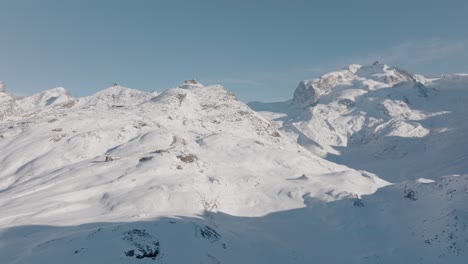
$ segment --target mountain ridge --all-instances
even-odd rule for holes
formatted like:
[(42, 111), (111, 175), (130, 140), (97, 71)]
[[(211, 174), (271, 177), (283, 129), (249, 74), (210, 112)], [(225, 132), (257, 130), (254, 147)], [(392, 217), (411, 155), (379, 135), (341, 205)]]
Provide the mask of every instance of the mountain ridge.
[[(249, 105), (259, 111), (298, 142), (316, 154), (333, 161), (353, 167), (371, 171), (389, 180), (424, 177), (423, 173), (416, 170), (428, 171), (425, 161), (441, 164), (437, 167), (452, 167), (442, 164), (459, 159), (456, 169), (430, 173), (435, 177), (457, 172), (462, 168), (461, 172), (467, 171), (460, 145), (468, 144), (463, 138), (466, 121), (460, 116), (467, 112), (464, 101), (468, 95), (467, 89), (468, 79), (463, 75), (448, 75), (429, 79), (409, 72), (413, 80), (408, 80), (406, 76), (397, 83), (387, 83), (387, 76), (393, 76), (395, 67), (389, 67), (383, 64), (364, 66), (373, 70), (377, 66), (378, 78), (374, 78), (375, 71), (369, 71), (371, 79), (361, 77), (348, 70), (333, 72), (313, 81), (301, 82), (295, 92), (290, 105), (284, 103), (281, 109), (257, 103)], [(426, 157), (417, 160), (416, 164), (403, 166), (415, 168), (411, 171), (397, 173), (398, 176), (391, 176), (390, 172), (398, 163), (407, 159), (407, 155), (421, 155)], [(426, 137), (428, 142), (447, 142), (443, 153), (426, 151)], [(372, 164), (387, 163), (387, 168), (382, 168), (360, 165), (364, 161)], [(369, 153), (366, 158), (356, 156), (360, 153)], [(355, 71), (359, 72), (363, 66), (353, 66)], [(452, 134), (448, 133), (447, 126), (452, 128)], [(455, 136), (454, 131), (458, 131)]]
[(464, 202), (468, 199), (468, 175), (465, 133), (467, 75), (453, 75), (429, 79), (379, 63), (367, 66), (354, 65), (312, 81), (304, 81), (298, 96), (306, 96), (304, 100), (289, 100), (285, 102), (244, 104), (220, 84), (204, 86), (193, 79), (161, 93), (146, 92), (115, 85), (87, 97), (73, 98), (61, 87), (18, 99), (5, 91), (0, 93), (0, 210), (0, 262), (11, 263), (139, 263), (161, 262), (244, 263), (309, 263), (313, 261), (339, 263), (384, 263), (407, 262), (463, 263), (468, 253), (467, 231), (468, 215)]

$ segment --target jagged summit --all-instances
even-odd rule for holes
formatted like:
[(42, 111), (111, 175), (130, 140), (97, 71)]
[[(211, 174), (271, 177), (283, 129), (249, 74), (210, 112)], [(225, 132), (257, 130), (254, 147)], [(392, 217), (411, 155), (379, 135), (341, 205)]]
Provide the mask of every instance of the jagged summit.
[(369, 66), (364, 66), (359, 69), (356, 73), (357, 76), (369, 79), (386, 84), (391, 85), (405, 81), (415, 81), (416, 79), (415, 75), (407, 71), (400, 69), (396, 67), (389, 67), (389, 66), (379, 62), (377, 62)]

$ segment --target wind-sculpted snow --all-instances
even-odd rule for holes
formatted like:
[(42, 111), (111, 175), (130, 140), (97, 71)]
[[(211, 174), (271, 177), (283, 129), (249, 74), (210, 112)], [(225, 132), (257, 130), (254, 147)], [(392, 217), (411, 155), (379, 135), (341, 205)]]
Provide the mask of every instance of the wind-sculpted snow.
[[(353, 65), (335, 77), (328, 76), (326, 81), (306, 82), (317, 89), (317, 101), (310, 105), (301, 103), (255, 104), (270, 112), (256, 113), (220, 85), (204, 86), (194, 80), (160, 93), (139, 91), (116, 85), (87, 97), (74, 99), (62, 87), (20, 99), (6, 92), (0, 92), (2, 116), (0, 129), (0, 263), (313, 263), (379, 263), (416, 262), (463, 263), (467, 253), (466, 231), (467, 213), (465, 206), (468, 188), (466, 176), (436, 177), (432, 174), (417, 181), (415, 175), (401, 175), (402, 180), (382, 175), (396, 184), (381, 179), (379, 170), (364, 171), (360, 166), (349, 167), (332, 162), (367, 156), (353, 152), (363, 147), (375, 161), (390, 162), (420, 151), (435, 128), (427, 125), (427, 119), (453, 117), (445, 130), (439, 128), (439, 133), (450, 133), (460, 127), (454, 114), (464, 107), (455, 104), (447, 109), (433, 98), (445, 96), (438, 87), (444, 84), (386, 66), (374, 65), (392, 73), (385, 79), (378, 73), (368, 70), (356, 77), (361, 67)], [(462, 156), (451, 165), (431, 172), (462, 172), (465, 164)], [(433, 153), (433, 157), (452, 149), (445, 142)], [(453, 76), (445, 77), (461, 90), (464, 82)], [(382, 148), (392, 138), (396, 147)], [(463, 149), (453, 155), (466, 155)], [(434, 110), (426, 105), (434, 101)], [(389, 85), (400, 77), (401, 82)], [(274, 113), (275, 108), (285, 113)]]

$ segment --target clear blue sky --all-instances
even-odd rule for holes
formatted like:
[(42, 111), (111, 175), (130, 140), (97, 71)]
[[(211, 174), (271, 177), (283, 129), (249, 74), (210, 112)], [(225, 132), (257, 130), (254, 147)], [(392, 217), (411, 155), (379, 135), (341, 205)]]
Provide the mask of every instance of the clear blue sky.
[(76, 96), (88, 95), (106, 87), (115, 82), (135, 89), (160, 91), (177, 85), (186, 79), (195, 78), (206, 84), (222, 83), (244, 101), (262, 100), (267, 101), (284, 100), (290, 98), (299, 81), (316, 77), (330, 70), (341, 68), (351, 63), (368, 64), (377, 59), (390, 65), (396, 65), (418, 73), (441, 73), (468, 72), (468, 1), (396, 0), (389, 1), (369, 0), (318, 1), (274, 0), (267, 1), (215, 0), (204, 1), (93, 0), (0, 0), (0, 79), (5, 81), (10, 92), (18, 94), (27, 94), (63, 85)]

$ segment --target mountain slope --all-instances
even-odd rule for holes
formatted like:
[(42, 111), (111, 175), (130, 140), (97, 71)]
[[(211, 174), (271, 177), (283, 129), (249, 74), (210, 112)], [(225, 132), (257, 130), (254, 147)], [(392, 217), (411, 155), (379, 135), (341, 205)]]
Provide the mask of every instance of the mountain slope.
[(328, 203), (305, 197), (306, 208), (277, 212), (259, 217), (240, 217), (217, 213), (207, 213), (200, 217), (162, 217), (149, 221), (101, 222), (72, 226), (19, 226), (8, 229), (0, 235), (0, 260), (4, 263), (131, 263), (185, 263), (189, 262), (212, 263), (305, 263), (461, 263), (466, 262), (468, 230), (466, 224), (468, 217), (465, 204), (467, 197), (468, 175), (457, 177), (445, 177), (436, 182), (411, 182), (385, 187), (374, 194), (357, 199), (345, 199)]
[[(142, 92), (118, 89), (106, 90), (89, 98), (81, 99), (71, 108), (56, 108), (27, 116), (22, 120), (2, 123), (0, 133), (4, 136), (0, 143), (0, 148), (8, 150), (0, 154), (2, 169), (0, 173), (0, 205), (8, 217), (0, 219), (1, 225), (66, 223), (73, 224), (97, 221), (117, 221), (166, 215), (196, 215), (208, 210), (218, 210), (232, 214), (250, 216), (303, 206), (303, 194), (310, 193), (323, 200), (334, 200), (342, 197), (371, 193), (387, 183), (376, 177), (334, 164), (314, 156), (277, 132), (269, 122), (239, 101), (221, 86), (174, 88), (156, 96)], [(109, 107), (108, 99), (118, 103), (123, 93), (127, 107)], [(307, 174), (308, 181), (288, 180)], [(108, 156), (113, 162), (104, 162)], [(24, 218), (24, 212), (28, 212), (28, 218)], [(103, 105), (108, 108), (96, 108)], [(142, 98), (150, 98), (142, 102)]]
[[(352, 78), (373, 85), (366, 88), (373, 98), (357, 100), (359, 92), (343, 85), (341, 91), (329, 83), (318, 88), (318, 101), (312, 105), (289, 102), (263, 106), (270, 111), (259, 114), (241, 102), (231, 93), (219, 85), (204, 86), (193, 80), (159, 94), (114, 86), (85, 98), (68, 98), (65, 90), (54, 90), (19, 99), (11, 95), (10, 103), (24, 106), (17, 112), (10, 112), (0, 123), (0, 263), (193, 263), (324, 263), (386, 263), (405, 262), (464, 263), (468, 252), (467, 233), (468, 213), (464, 204), (468, 194), (468, 179), (466, 175), (417, 179), (412, 175), (394, 185), (369, 172), (334, 163), (330, 155), (338, 147), (347, 148), (353, 140), (343, 135), (354, 128), (356, 132), (374, 128), (365, 122), (349, 128), (339, 122), (353, 117), (352, 104), (340, 104), (340, 100), (347, 99), (364, 106), (387, 132), (377, 135), (375, 141), (385, 139), (388, 132), (425, 138), (427, 127), (417, 128), (419, 121), (444, 115), (447, 110), (442, 103), (432, 112), (424, 110), (425, 101), (441, 93), (426, 86), (427, 80), (419, 76), (394, 84), (378, 83), (352, 73), (343, 82), (353, 84)], [(309, 125), (322, 124), (315, 111), (336, 118), (314, 138)], [(390, 72), (388, 78), (377, 75), (375, 79), (391, 83), (398, 78), (410, 78), (401, 71), (375, 65)], [(407, 98), (412, 107), (395, 105), (393, 96)], [(451, 76), (452, 87), (462, 88), (464, 81)], [(63, 98), (55, 104), (47, 104), (48, 98)], [(454, 104), (453, 113), (458, 113), (464, 107)], [(365, 76), (382, 74), (367, 70)], [(324, 159), (314, 154), (327, 152)], [(387, 97), (388, 87), (395, 90)], [(288, 114), (270, 112), (277, 109)], [(416, 129), (407, 128), (406, 124), (414, 125)], [(360, 109), (359, 116), (368, 116)]]
[(465, 116), (468, 112), (466, 105), (468, 98), (468, 77), (461, 75), (444, 76), (430, 79), (376, 62), (372, 65), (366, 66), (352, 65), (343, 70), (327, 74), (315, 80), (301, 82), (295, 92), (291, 104), (283, 103), (281, 108), (270, 107), (264, 104), (250, 104), (253, 108), (260, 111), (299, 143), (313, 152), (332, 161), (356, 168), (370, 171), (391, 182), (421, 178), (436, 178), (444, 175), (468, 173), (468, 164), (466, 130), (468, 126)]

